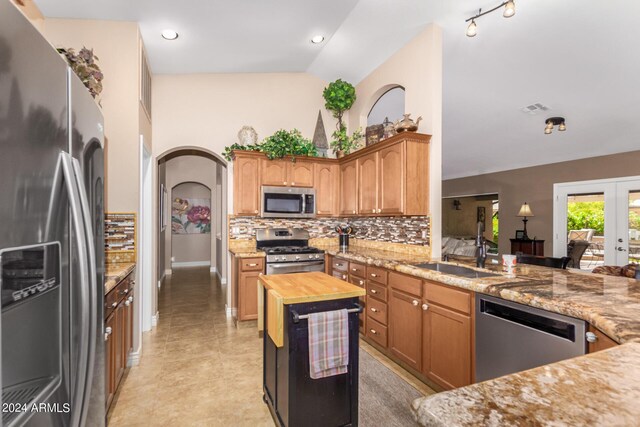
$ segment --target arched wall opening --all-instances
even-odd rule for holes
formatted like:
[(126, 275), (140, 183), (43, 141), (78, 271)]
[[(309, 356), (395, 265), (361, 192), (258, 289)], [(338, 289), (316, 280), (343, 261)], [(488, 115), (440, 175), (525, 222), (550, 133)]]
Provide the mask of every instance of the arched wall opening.
[(367, 116), (367, 126), (382, 124), (387, 119), (393, 122), (402, 118), (405, 111), (405, 88), (399, 85), (389, 87), (385, 86), (386, 91), (382, 93), (376, 98), (378, 91), (372, 96), (372, 105)]
[[(165, 276), (171, 274), (173, 267), (205, 265), (206, 257), (203, 253), (202, 245), (197, 245), (200, 251), (199, 257), (197, 249), (183, 247), (182, 242), (193, 238), (195, 234), (200, 234), (195, 239), (204, 240), (208, 237), (210, 243), (209, 250), (209, 264), (211, 272), (216, 273), (222, 285), (226, 285), (228, 272), (227, 241), (227, 162), (217, 154), (203, 148), (188, 146), (170, 149), (157, 157), (158, 224), (157, 233), (157, 250), (158, 282), (159, 288)], [(211, 216), (209, 233), (195, 233), (177, 236), (172, 231), (172, 205), (175, 198), (192, 195), (191, 199), (208, 198)]]

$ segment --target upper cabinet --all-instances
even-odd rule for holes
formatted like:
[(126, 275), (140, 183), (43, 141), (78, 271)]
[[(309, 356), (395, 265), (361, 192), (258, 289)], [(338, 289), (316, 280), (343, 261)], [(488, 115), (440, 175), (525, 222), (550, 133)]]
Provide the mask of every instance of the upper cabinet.
[(238, 151), (234, 152), (234, 215), (258, 215), (259, 209), (260, 185), (278, 186), (312, 187), (316, 189), (316, 216), (351, 216), (355, 215), (372, 216), (378, 215), (397, 216), (429, 215), (429, 135), (405, 132), (373, 145), (366, 147), (339, 160), (322, 158), (298, 157), (294, 163), (290, 158), (279, 160), (268, 160), (263, 153)]
[(260, 204), (260, 157), (253, 155), (236, 156), (234, 163), (234, 213), (238, 215), (255, 215), (259, 214)]
[(319, 216), (335, 216), (339, 214), (339, 200), (340, 170), (338, 165), (333, 163), (324, 162), (315, 164), (315, 177), (314, 177), (316, 193), (316, 214)]
[(269, 186), (286, 186), (309, 187), (313, 187), (314, 183), (314, 162), (303, 160), (297, 160), (293, 163), (290, 159), (280, 160), (269, 160), (265, 158), (261, 160), (262, 173), (261, 184)]
[(353, 215), (357, 214), (358, 189), (357, 170), (358, 159), (354, 159), (340, 165), (340, 206), (339, 211), (340, 215)]

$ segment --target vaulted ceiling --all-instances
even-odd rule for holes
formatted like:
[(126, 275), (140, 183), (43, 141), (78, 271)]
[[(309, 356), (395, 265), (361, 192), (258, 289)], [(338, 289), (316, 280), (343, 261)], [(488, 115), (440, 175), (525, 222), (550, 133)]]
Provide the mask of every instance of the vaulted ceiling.
[[(640, 2), (629, 0), (602, 2), (578, 0), (516, 0), (516, 16), (505, 20), (499, 10), (478, 20), (478, 35), (472, 39), (465, 36), (465, 20), (480, 9), (487, 10), (499, 4), (501, 0), (333, 0), (311, 1), (289, 0), (196, 0), (189, 2), (162, 0), (96, 0), (34, 0), (46, 17), (122, 20), (138, 21), (154, 73), (251, 72), (311, 72), (328, 81), (341, 77), (355, 84), (433, 21), (442, 26), (444, 43), (443, 120), (443, 167), (445, 179), (482, 173), (640, 149), (640, 83), (640, 52), (634, 31), (640, 11)], [(544, 135), (544, 121), (548, 116), (566, 117), (567, 131)], [(522, 112), (520, 108), (539, 102), (551, 109), (534, 115)], [(162, 39), (159, 32), (166, 28), (174, 28), (181, 36), (173, 43)], [(314, 45), (309, 40), (316, 33), (327, 37), (322, 44)]]

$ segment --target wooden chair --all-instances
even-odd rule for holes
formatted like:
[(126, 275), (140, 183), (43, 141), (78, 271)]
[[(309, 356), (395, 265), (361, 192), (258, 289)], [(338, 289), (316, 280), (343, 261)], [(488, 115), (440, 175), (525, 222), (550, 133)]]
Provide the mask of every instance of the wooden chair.
[(555, 258), (551, 257), (541, 257), (529, 255), (521, 254), (517, 254), (517, 262), (523, 264), (535, 265), (561, 269), (566, 269), (568, 264), (572, 260), (568, 257)]

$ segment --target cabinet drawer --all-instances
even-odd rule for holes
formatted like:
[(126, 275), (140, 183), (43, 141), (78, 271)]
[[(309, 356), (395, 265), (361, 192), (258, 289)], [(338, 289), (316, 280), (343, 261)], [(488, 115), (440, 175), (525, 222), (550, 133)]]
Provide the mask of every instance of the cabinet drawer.
[(375, 298), (386, 303), (387, 299), (387, 291), (386, 287), (376, 283), (368, 281), (366, 287), (367, 291), (367, 295)]
[(334, 270), (332, 274), (332, 276), (341, 280), (347, 281), (348, 277), (347, 273), (338, 270)]
[(358, 286), (362, 288), (365, 288), (366, 282), (366, 280), (352, 275), (349, 275), (349, 282), (354, 285)]
[(366, 266), (362, 264), (351, 262), (350, 261), (349, 269), (349, 273), (352, 275), (357, 276), (362, 278), (366, 278)]
[(376, 300), (375, 298), (367, 297), (367, 316), (372, 319), (384, 325), (387, 325), (387, 304)]
[(131, 289), (132, 283), (129, 277), (128, 277), (118, 284), (118, 285), (115, 290), (117, 294), (116, 298), (119, 301), (128, 296), (131, 292), (132, 288)]
[(250, 271), (263, 271), (264, 267), (264, 258), (240, 258), (240, 265), (241, 271), (245, 272)]
[(332, 266), (331, 266), (334, 271), (339, 270), (337, 271), (348, 272), (348, 268), (349, 262), (345, 260), (334, 258), (332, 260)]
[(366, 323), (366, 336), (371, 339), (375, 342), (383, 347), (387, 348), (387, 327), (381, 324), (375, 320), (368, 316)]
[(377, 267), (367, 266), (367, 279), (386, 285), (387, 283), (387, 276), (388, 272), (385, 269)]
[(471, 293), (455, 289), (432, 282), (425, 281), (424, 286), (424, 297), (427, 301), (439, 304), (444, 307), (459, 311), (466, 314), (470, 314), (471, 310)]
[(118, 305), (118, 293), (117, 291), (118, 287), (113, 289), (105, 296), (104, 305), (104, 317), (105, 319), (110, 316), (113, 311)]
[(396, 289), (400, 290), (408, 294), (415, 296), (419, 298), (422, 296), (422, 280), (414, 277), (394, 272), (390, 272), (388, 278), (389, 286)]

